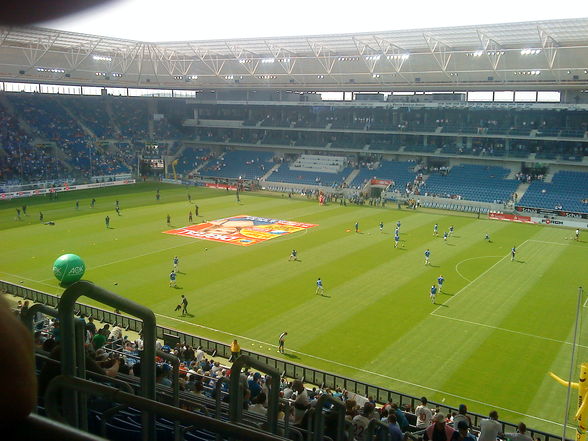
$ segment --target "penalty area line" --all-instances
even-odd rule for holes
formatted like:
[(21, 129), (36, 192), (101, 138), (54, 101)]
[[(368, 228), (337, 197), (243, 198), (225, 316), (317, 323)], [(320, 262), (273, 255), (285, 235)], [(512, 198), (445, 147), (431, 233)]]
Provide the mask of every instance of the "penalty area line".
[[(433, 392), (443, 394), (460, 400), (464, 400), (468, 402), (473, 402), (485, 406), (516, 414), (529, 418), (563, 427), (561, 423), (532, 415), (527, 414), (514, 410), (466, 397), (405, 380), (400, 379), (373, 371), (339, 362), (303, 352), (290, 349), (287, 351), (302, 355), (338, 366), (354, 370), (360, 372), (394, 381)], [(196, 327), (223, 334), (228, 336), (235, 337), (265, 345), (271, 347), (277, 348), (278, 346), (273, 344), (241, 335), (221, 330), (191, 322), (155, 312), (155, 315)], [(573, 428), (571, 425), (567, 427)]]

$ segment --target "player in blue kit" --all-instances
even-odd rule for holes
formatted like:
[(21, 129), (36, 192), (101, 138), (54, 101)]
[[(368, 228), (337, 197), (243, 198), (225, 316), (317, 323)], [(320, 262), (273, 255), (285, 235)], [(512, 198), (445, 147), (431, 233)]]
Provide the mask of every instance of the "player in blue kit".
[(433, 230), (433, 234), (434, 236), (438, 236), (438, 225), (437, 222), (434, 226)]
[(179, 272), (179, 259), (176, 255), (173, 260), (173, 269), (175, 273)]
[(322, 295), (324, 294), (324, 290), (321, 278), (319, 277), (316, 282), (316, 294), (319, 295), (319, 294)]
[(396, 234), (394, 238), (395, 244), (394, 243), (394, 248), (397, 248), (399, 243), (399, 239), (400, 239), (398, 234)]
[(424, 252), (425, 258), (425, 265), (430, 265), (430, 257), (431, 253), (429, 249), (428, 249)]
[(452, 224), (449, 229), (449, 235), (451, 236), (453, 234), (454, 230), (454, 226)]
[(434, 284), (433, 286), (432, 284), (430, 291), (430, 298), (432, 303), (435, 304), (436, 298), (437, 289)]
[(449, 234), (445, 231), (443, 235), (443, 240), (446, 241), (447, 241), (448, 235)]
[(438, 284), (438, 290), (441, 294), (444, 281), (444, 277), (441, 275), (440, 275), (437, 280)]
[(175, 271), (172, 270), (169, 277), (169, 286), (175, 288), (176, 286), (176, 275)]
[(399, 221), (398, 220), (396, 224), (397, 228), (398, 229), (399, 229), (401, 225), (401, 222)]

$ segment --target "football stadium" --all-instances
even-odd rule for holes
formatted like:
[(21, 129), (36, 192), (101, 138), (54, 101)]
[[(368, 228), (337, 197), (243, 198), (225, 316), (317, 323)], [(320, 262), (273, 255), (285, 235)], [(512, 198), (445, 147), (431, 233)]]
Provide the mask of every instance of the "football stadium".
[(144, 441), (267, 440), (522, 441), (585, 440), (587, 427), (588, 327), (582, 320), (587, 311), (588, 211), (588, 17), (507, 23), (280, 37), (151, 42), (59, 30), (36, 25), (0, 26), (0, 244), (1, 336), (4, 359), (2, 425), (15, 433), (3, 439)]

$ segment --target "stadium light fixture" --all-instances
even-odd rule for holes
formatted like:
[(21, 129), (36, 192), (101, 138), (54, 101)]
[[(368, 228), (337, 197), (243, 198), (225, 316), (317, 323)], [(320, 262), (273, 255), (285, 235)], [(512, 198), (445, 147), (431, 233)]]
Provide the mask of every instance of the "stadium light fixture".
[(541, 50), (542, 49), (523, 48), (520, 52), (521, 55), (536, 55), (540, 54)]
[(181, 75), (176, 75), (175, 74), (174, 79), (178, 80), (182, 80), (185, 78)]
[(196, 75), (190, 75), (186, 77), (187, 79), (194, 80), (198, 79), (198, 76)]
[(123, 77), (123, 74), (121, 73), (113, 72), (111, 75), (114, 77), (119, 78)]
[(232, 75), (225, 75), (225, 80), (233, 80), (234, 78), (234, 76)]
[(38, 67), (35, 69), (39, 72), (50, 73), (57, 73), (62, 74), (60, 73), (65, 73), (65, 70), (60, 68), (54, 68), (42, 67)]
[(324, 75), (317, 75), (317, 78), (320, 79), (324, 79)]
[(387, 58), (389, 60), (407, 60), (410, 56), (410, 54), (406, 53), (404, 54), (388, 55)]
[(473, 57), (479, 57), (483, 55), (483, 50), (475, 50), (477, 51), (467, 53), (466, 56)]
[(108, 56), (100, 55), (93, 55), (93, 57), (92, 57), (94, 61), (103, 61), (110, 62), (112, 61), (112, 57)]
[(273, 58), (264, 58), (260, 61), (264, 64), (270, 64), (275, 62), (275, 59)]
[(380, 78), (380, 74), (372, 74), (372, 78)]
[(95, 72), (96, 77), (97, 76), (106, 77), (106, 72)]
[(504, 55), (505, 53), (505, 51), (503, 50), (492, 50), (494, 51), (489, 51), (487, 52), (489, 56)]

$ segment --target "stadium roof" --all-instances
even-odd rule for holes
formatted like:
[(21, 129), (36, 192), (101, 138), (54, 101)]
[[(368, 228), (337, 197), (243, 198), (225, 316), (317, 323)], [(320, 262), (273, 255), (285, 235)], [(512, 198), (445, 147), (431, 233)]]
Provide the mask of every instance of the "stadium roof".
[(347, 34), (152, 43), (68, 32), (34, 27), (0, 28), (0, 77), (6, 80), (31, 81), (112, 86), (187, 89), (224, 88), (263, 88), (298, 90), (348, 90), (353, 91), (428, 90), (519, 89), (523, 88), (554, 89), (585, 87), (588, 82), (588, 18), (572, 19)]

